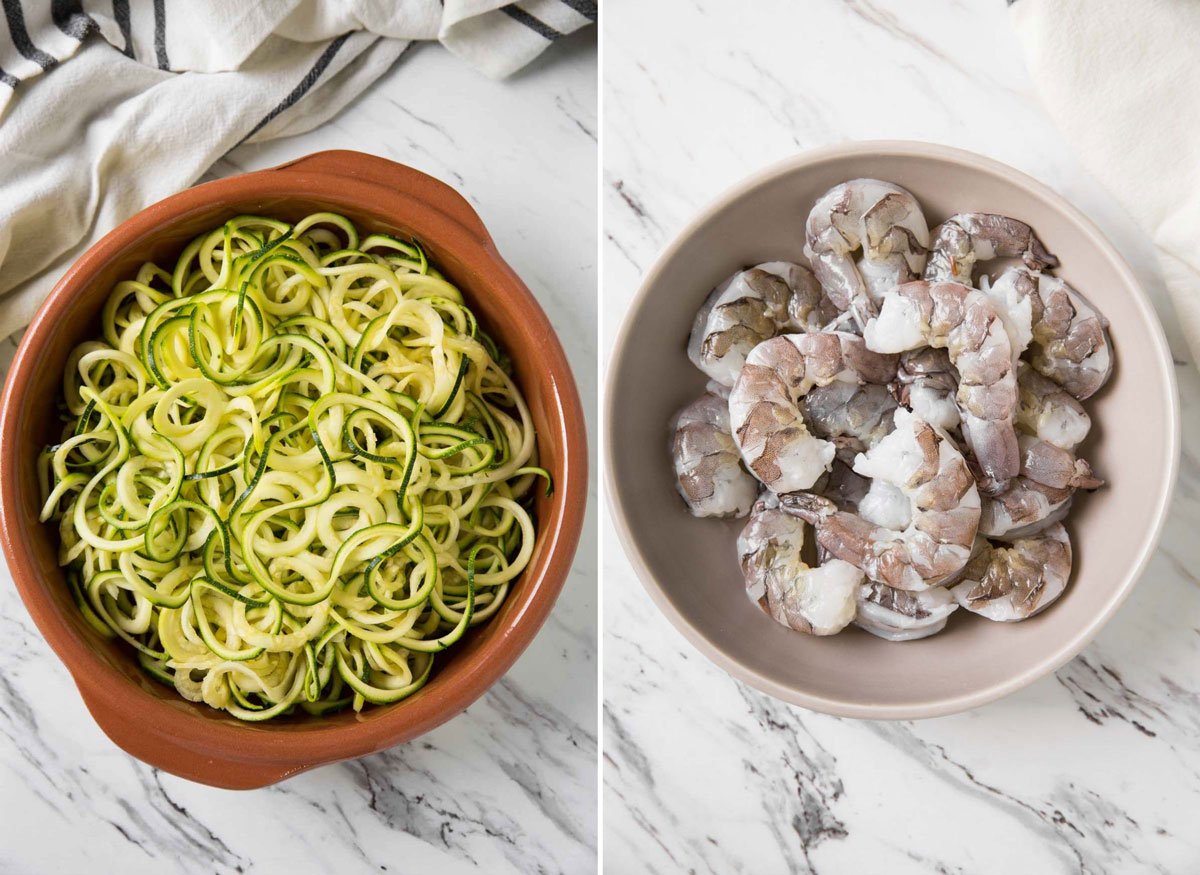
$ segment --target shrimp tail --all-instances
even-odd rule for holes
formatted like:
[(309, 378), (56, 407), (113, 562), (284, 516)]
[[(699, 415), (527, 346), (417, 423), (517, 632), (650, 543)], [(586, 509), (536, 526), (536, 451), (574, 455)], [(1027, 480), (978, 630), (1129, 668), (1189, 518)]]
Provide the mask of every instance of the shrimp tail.
[(878, 527), (857, 515), (841, 511), (833, 501), (823, 496), (804, 491), (779, 495), (780, 509), (789, 515), (796, 516), (814, 526), (818, 548), (830, 555), (862, 569), (870, 575), (882, 576), (887, 580), (903, 579), (904, 568), (900, 567), (891, 551), (883, 551), (882, 555), (873, 557), (871, 545), (879, 533)]
[(785, 493), (778, 496), (780, 508), (790, 515), (797, 517), (814, 526), (830, 517), (838, 511), (837, 505), (830, 499), (813, 493), (805, 492)]
[(980, 492), (990, 496), (998, 495), (1006, 489), (1012, 478), (1019, 469), (1021, 456), (1016, 435), (1011, 426), (1004, 422), (977, 419), (964, 415), (962, 425), (965, 438), (980, 450), (975, 460), (978, 467), (976, 479)]
[(1088, 491), (1092, 491), (1104, 485), (1105, 481), (1095, 475), (1091, 466), (1086, 460), (1077, 459), (1074, 464), (1074, 472), (1069, 482), (1069, 486)]
[(1059, 258), (1047, 250), (1044, 244), (1031, 230), (1029, 236), (1029, 243), (1021, 257), (1024, 264), (1032, 270), (1038, 271), (1056, 268), (1060, 266)]

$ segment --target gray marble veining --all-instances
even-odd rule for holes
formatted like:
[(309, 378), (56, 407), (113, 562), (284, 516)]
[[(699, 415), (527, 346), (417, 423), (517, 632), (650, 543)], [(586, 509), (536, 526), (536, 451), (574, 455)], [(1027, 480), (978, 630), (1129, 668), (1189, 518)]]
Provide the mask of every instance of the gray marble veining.
[[(461, 716), (415, 742), (354, 762), (322, 768), (264, 790), (238, 794), (195, 785), (136, 762), (112, 745), (90, 719), (66, 672), (36, 631), (4, 570), (0, 571), (0, 872), (244, 873), (387, 872), (587, 873), (596, 871), (596, 542), (591, 518), (565, 591), (540, 636), (502, 681)], [(213, 169), (216, 176), (265, 167), (322, 149), (351, 147), (409, 163), (458, 187), (481, 214), (505, 256), (541, 301), (564, 341), (588, 410), (595, 405), (595, 201), (596, 56), (593, 38), (580, 34), (506, 83), (491, 82), (435, 47), (418, 47), (344, 112), (309, 135), (235, 150)], [(13, 344), (0, 343), (0, 364), (11, 360)]]
[(1200, 842), (1193, 824), (1200, 807), (1200, 543), (1200, 380), (1179, 335), (1148, 243), (1111, 197), (1081, 167), (1038, 103), (1002, 3), (973, 0), (761, 0), (751, 5), (718, 0), (611, 1), (605, 18), (604, 127), (604, 287), (602, 297), (602, 356), (608, 352), (643, 271), (697, 210), (741, 178), (798, 150), (848, 139), (909, 138), (947, 143), (993, 156), (1047, 182), (1094, 219), (1131, 264), (1156, 304), (1176, 356), (1184, 418), (1181, 474), (1163, 541), (1132, 597), (1091, 646), (1057, 673), (1002, 701), (956, 716), (917, 722), (873, 723), (827, 717), (777, 702), (731, 679), (696, 652), (653, 607), (623, 555), (611, 524), (602, 521), (605, 639), (604, 868), (611, 873), (960, 873), (1175, 873), (1200, 871)]

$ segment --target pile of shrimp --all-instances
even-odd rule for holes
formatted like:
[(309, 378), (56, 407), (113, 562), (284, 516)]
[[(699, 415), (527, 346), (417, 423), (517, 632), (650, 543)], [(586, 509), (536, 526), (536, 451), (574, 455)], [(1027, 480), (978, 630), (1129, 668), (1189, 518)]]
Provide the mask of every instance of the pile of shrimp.
[[(686, 354), (709, 379), (705, 393), (676, 415), (671, 447), (678, 490), (695, 517), (748, 518), (736, 545), (748, 596), (776, 621), (800, 632), (830, 636), (852, 624), (889, 641), (915, 640), (938, 633), (958, 608), (1001, 623), (1024, 620), (1045, 609), (1064, 592), (1073, 562), (1070, 538), (1062, 523), (1078, 490), (1095, 490), (1104, 483), (1077, 453), (1092, 424), (1081, 402), (1100, 390), (1111, 374), (1113, 357), (1105, 319), (1080, 293), (1052, 273), (1060, 263), (1024, 221), (990, 213), (957, 213), (931, 231), (916, 197), (900, 186), (874, 179), (854, 179), (832, 187), (813, 205), (804, 230), (806, 263), (768, 262), (739, 271), (714, 289), (696, 315)], [(804, 550), (810, 528), (816, 549)]]

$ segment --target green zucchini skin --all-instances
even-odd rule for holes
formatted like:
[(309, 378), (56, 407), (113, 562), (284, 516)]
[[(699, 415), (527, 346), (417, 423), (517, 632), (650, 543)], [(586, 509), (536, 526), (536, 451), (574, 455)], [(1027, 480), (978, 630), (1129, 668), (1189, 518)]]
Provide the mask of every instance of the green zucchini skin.
[(417, 242), (361, 232), (335, 213), (316, 213), (292, 225), (267, 216), (241, 215), (191, 241), (170, 270), (150, 263), (115, 286), (103, 309), (101, 335), (73, 350), (63, 379), (63, 438), (39, 454), (38, 473), (44, 499), (41, 518), (60, 532), (60, 557), (75, 602), (92, 630), (128, 644), (147, 673), (185, 697), (255, 723), (294, 713), (312, 717), (403, 700), (429, 681), (436, 657), (495, 614), (531, 557), (535, 536), (532, 504), (539, 479), (552, 495), (550, 473), (538, 466), (536, 440), (527, 406), (511, 377), (508, 359)]

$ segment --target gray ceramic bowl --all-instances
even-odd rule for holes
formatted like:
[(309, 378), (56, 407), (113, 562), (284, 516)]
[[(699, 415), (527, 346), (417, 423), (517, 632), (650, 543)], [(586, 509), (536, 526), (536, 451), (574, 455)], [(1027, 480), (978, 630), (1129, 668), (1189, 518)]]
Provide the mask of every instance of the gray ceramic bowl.
[[(1155, 547), (1169, 503), (1180, 454), (1178, 400), (1167, 343), (1153, 310), (1130, 270), (1093, 223), (1049, 188), (1000, 163), (963, 151), (922, 143), (864, 142), (811, 151), (754, 175), (712, 204), (671, 243), (648, 273), (623, 325), (609, 366), (605, 414), (607, 490), (620, 537), (634, 567), (656, 604), (697, 648), (728, 673), (775, 697), (813, 709), (849, 717), (904, 719), (941, 715), (981, 705), (1019, 689), (1066, 663), (1087, 644), (1124, 601)], [(735, 538), (744, 522), (691, 518), (676, 492), (667, 450), (670, 417), (703, 390), (705, 379), (684, 356), (693, 316), (713, 285), (741, 266), (782, 258), (803, 262), (803, 222), (815, 198), (839, 181), (864, 176), (894, 181), (917, 195), (931, 226), (958, 211), (990, 211), (1024, 219), (1062, 261), (1061, 275), (1094, 303), (1110, 320), (1117, 367), (1109, 384), (1086, 404), (1095, 425), (1082, 453), (1110, 483), (1098, 493), (1079, 497), (1066, 524), (1075, 547), (1075, 567), (1069, 590), (1045, 612), (1020, 624), (997, 624), (959, 610), (942, 634), (916, 642), (888, 643), (853, 627), (834, 637), (809, 637), (776, 624), (746, 598), (735, 556)]]

